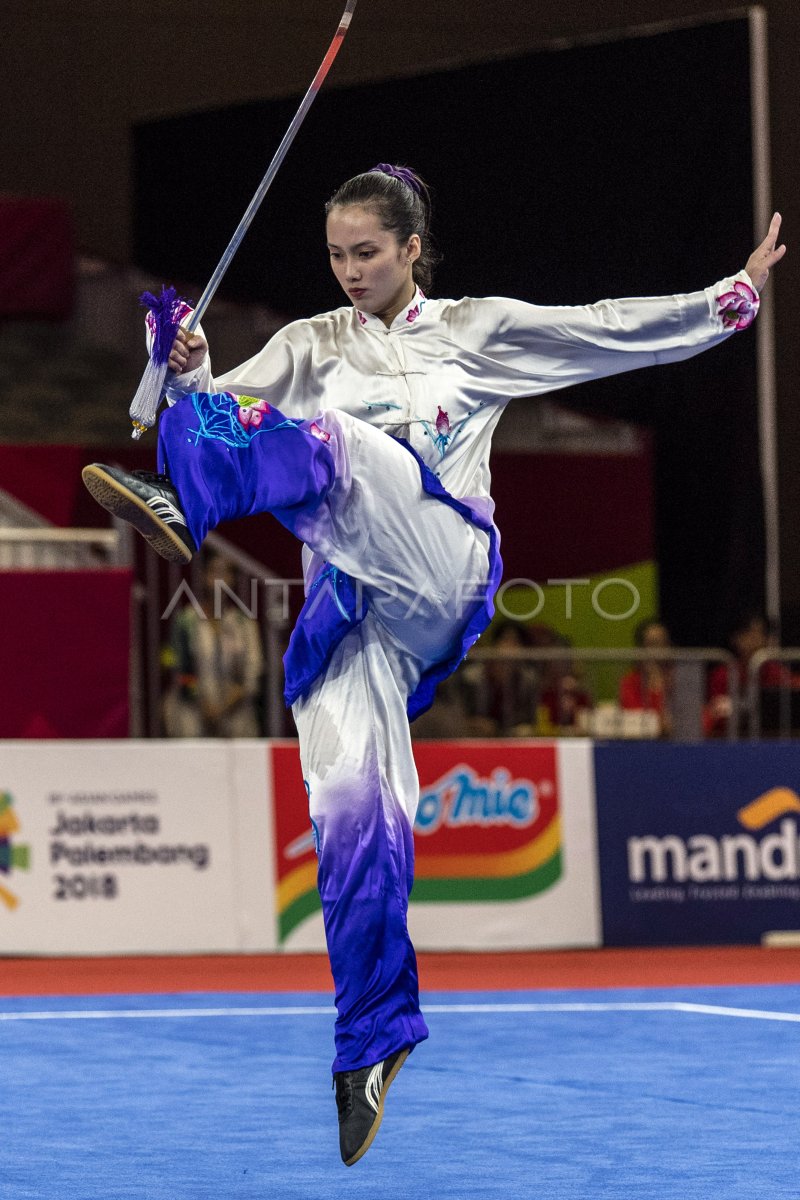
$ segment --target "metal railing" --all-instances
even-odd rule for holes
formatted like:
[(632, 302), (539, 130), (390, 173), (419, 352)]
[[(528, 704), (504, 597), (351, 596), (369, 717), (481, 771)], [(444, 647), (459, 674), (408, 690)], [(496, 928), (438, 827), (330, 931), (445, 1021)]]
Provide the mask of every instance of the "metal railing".
[[(130, 567), (134, 573), (131, 601), (129, 691), (129, 732), (132, 737), (160, 736), (163, 732), (162, 709), (164, 694), (163, 648), (168, 638), (168, 626), (162, 618), (170, 597), (178, 591), (183, 576), (180, 567), (164, 563), (148, 550), (126, 522), (113, 518), (111, 528), (62, 528), (53, 525), (6, 493), (0, 492), (0, 571), (62, 571)], [(283, 674), (282, 657), (288, 638), (290, 618), (279, 601), (285, 589), (284, 581), (267, 567), (214, 532), (207, 537), (204, 548), (220, 556), (234, 568), (243, 608), (259, 623), (264, 665), (261, 704), (264, 735), (278, 738), (287, 732), (287, 718), (283, 698)], [(203, 555), (197, 555), (189, 568), (189, 587), (200, 596)]]
[(108, 565), (117, 565), (124, 560), (123, 541), (117, 529), (64, 529), (52, 527), (22, 528), (0, 526), (0, 570), (66, 570)]
[[(472, 699), (480, 709), (481, 674), (485, 686), (490, 665), (526, 667), (537, 675), (531, 690), (537, 698), (530, 703), (530, 721), (516, 723), (515, 729), (536, 736), (578, 735), (612, 739), (665, 737), (675, 741), (695, 741), (706, 737), (707, 681), (710, 668), (719, 665), (726, 667), (726, 686), (723, 692), (731, 716), (715, 732), (731, 741), (739, 736), (742, 702), (735, 687), (736, 661), (732, 653), (717, 647), (689, 648), (590, 648), (565, 646), (501, 648), (478, 646), (471, 651), (461, 669), (462, 675), (473, 672)], [(665, 694), (668, 725), (654, 708), (624, 709), (618, 701), (618, 685), (625, 670), (647, 663), (658, 664), (668, 672), (669, 682)], [(542, 696), (548, 689), (558, 697), (559, 680), (568, 678), (573, 701), (576, 688), (585, 697), (583, 705), (572, 709), (569, 725), (562, 725), (549, 713), (543, 716)], [(499, 685), (508, 692), (515, 686), (509, 672)]]
[(65, 528), (56, 526), (6, 492), (0, 491), (0, 570), (66, 570), (107, 565), (128, 565), (131, 559), (129, 526), (115, 519), (111, 528)]
[[(283, 670), (282, 657), (287, 644), (291, 621), (284, 605), (276, 603), (276, 597), (283, 595), (285, 581), (265, 565), (213, 531), (205, 539), (203, 549), (221, 557), (234, 570), (236, 599), (228, 597), (228, 603), (238, 605), (244, 616), (258, 622), (263, 654), (261, 707), (263, 715), (261, 734), (274, 738), (286, 736), (287, 718), (283, 697)], [(164, 672), (161, 665), (162, 651), (169, 638), (169, 620), (176, 608), (176, 601), (188, 586), (194, 599), (203, 595), (204, 554), (195, 555), (188, 570), (188, 580), (184, 578), (181, 568), (173, 564), (166, 565), (166, 579), (162, 579), (161, 562), (151, 552), (145, 555), (141, 598), (142, 608), (140, 624), (143, 628), (143, 665), (139, 711), (143, 713), (140, 736), (159, 736), (163, 734), (162, 711)]]

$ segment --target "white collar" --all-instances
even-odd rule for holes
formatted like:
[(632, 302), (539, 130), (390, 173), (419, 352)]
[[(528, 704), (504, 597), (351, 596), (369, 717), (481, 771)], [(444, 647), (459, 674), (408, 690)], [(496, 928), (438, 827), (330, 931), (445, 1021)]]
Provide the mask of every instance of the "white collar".
[(421, 316), (427, 303), (427, 299), (421, 289), (417, 287), (409, 305), (401, 310), (388, 328), (380, 318), (373, 314), (362, 312), (359, 308), (354, 308), (355, 318), (362, 327), (376, 329), (384, 333), (409, 328), (415, 324)]

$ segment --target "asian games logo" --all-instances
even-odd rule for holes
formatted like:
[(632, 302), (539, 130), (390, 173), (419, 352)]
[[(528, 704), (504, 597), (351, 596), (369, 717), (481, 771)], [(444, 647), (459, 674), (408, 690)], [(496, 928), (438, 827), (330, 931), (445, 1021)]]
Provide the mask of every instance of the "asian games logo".
[[(1, 792), (0, 797), (0, 877), (7, 876), (14, 870), (28, 870), (30, 866), (30, 846), (12, 843), (12, 837), (20, 831), (20, 824), (13, 807), (13, 797), (7, 792)], [(0, 902), (10, 910), (16, 909), (20, 900), (11, 890), (0, 883)]]

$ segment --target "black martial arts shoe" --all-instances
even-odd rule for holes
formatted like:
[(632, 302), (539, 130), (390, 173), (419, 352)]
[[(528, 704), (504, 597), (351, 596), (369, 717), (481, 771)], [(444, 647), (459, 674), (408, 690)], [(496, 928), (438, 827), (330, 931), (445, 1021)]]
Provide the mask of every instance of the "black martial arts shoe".
[(359, 1160), (370, 1147), (381, 1124), (386, 1092), (408, 1056), (410, 1049), (406, 1048), (373, 1065), (353, 1071), (335, 1073), (334, 1078), (339, 1125), (340, 1152), (345, 1165), (350, 1166)]
[(127, 472), (121, 469), (93, 463), (82, 470), (82, 478), (91, 495), (108, 511), (133, 525), (162, 557), (173, 562), (188, 564), (197, 549), (186, 522), (176, 490), (167, 476), (147, 471)]

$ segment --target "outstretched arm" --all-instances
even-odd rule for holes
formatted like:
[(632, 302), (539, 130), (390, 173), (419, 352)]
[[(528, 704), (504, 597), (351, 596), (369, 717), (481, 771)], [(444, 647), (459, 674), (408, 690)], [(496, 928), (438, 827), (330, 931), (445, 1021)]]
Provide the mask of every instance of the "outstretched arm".
[(544, 307), (501, 298), (462, 302), (474, 328), (484, 376), (493, 372), (495, 392), (506, 397), (538, 395), (582, 382), (651, 365), (681, 361), (714, 346), (737, 330), (746, 329), (756, 317), (759, 301), (758, 292), (764, 285), (772, 268), (786, 253), (785, 244), (778, 245), (781, 217), (775, 213), (764, 241), (750, 255), (745, 269), (703, 290), (689, 294), (600, 301), (591, 305)]

